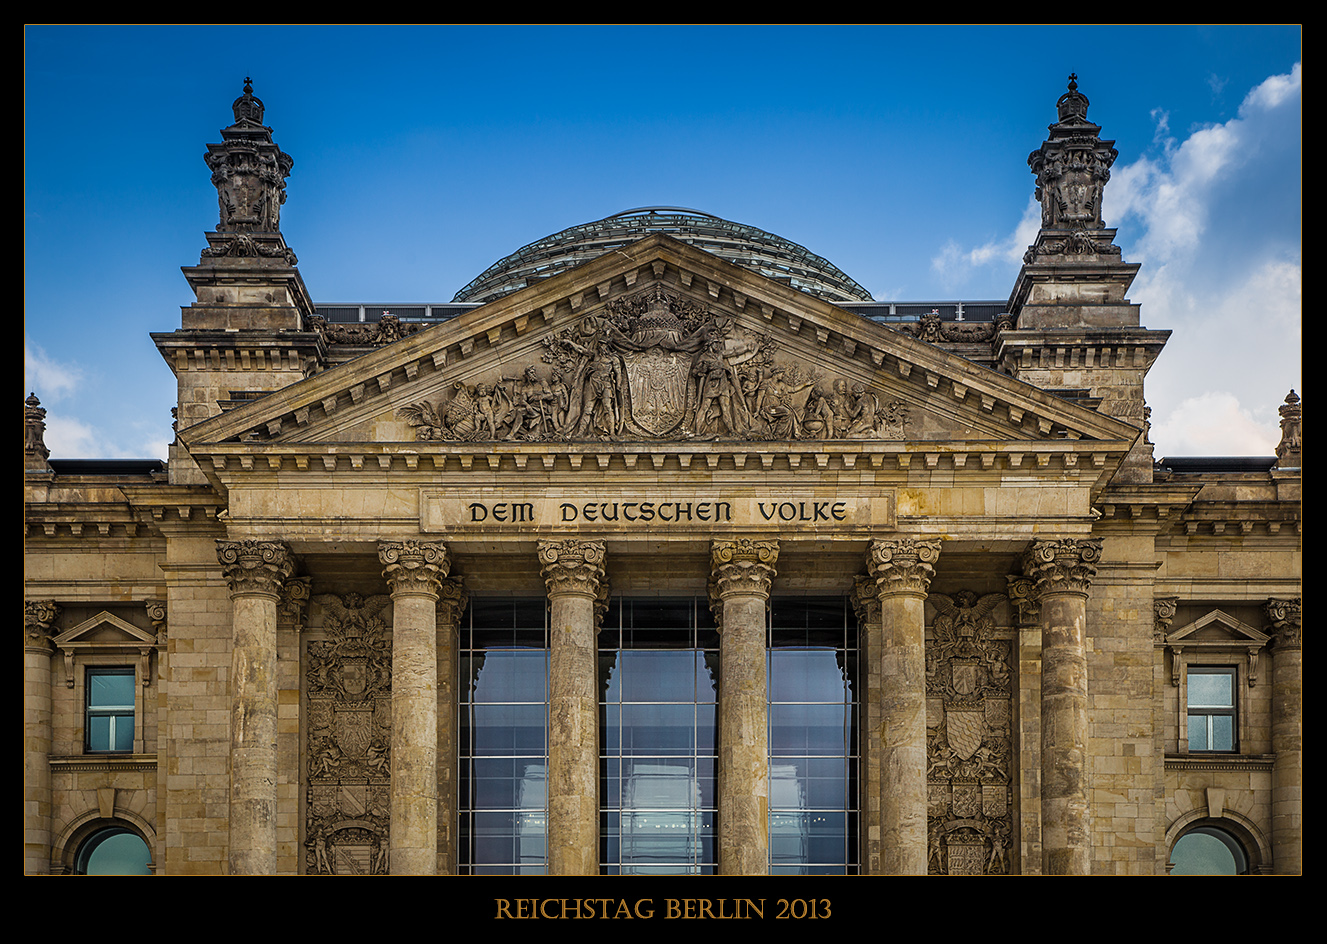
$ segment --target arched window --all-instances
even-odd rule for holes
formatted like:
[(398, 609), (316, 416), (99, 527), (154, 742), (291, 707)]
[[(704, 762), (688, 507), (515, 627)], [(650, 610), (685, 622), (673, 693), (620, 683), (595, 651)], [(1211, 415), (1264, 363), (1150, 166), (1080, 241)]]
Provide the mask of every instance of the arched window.
[(123, 826), (108, 826), (93, 833), (80, 847), (76, 859), (75, 868), (76, 874), (95, 875), (151, 875), (151, 852), (145, 841), (135, 832)]
[(1212, 825), (1200, 825), (1189, 830), (1175, 842), (1171, 853), (1172, 875), (1223, 874), (1248, 874), (1248, 858), (1243, 846), (1231, 833)]

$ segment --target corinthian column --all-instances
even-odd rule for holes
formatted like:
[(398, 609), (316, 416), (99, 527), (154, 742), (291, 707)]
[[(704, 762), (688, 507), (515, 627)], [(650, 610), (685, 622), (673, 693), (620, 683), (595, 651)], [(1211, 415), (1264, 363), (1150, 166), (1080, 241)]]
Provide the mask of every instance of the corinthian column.
[(455, 831), (458, 820), (457, 802), (458, 798), (457, 767), (458, 750), (456, 728), (456, 673), (458, 628), (468, 599), (461, 578), (450, 577), (440, 582), (437, 610), (437, 755), (438, 830), (437, 872), (446, 875), (455, 874), (457, 852)]
[(598, 873), (598, 719), (596, 633), (596, 604), (604, 577), (605, 546), (600, 542), (571, 540), (538, 542), (538, 554), (550, 601), (550, 674), (548, 803), (548, 873), (555, 875), (590, 875)]
[(444, 544), (409, 540), (379, 542), (379, 557), (393, 600), (391, 792), (390, 873), (402, 875), (436, 875), (438, 852), (438, 802), (437, 779), (438, 721), (438, 687), (436, 609), (440, 583), (448, 575), (449, 563)]
[(217, 540), (217, 555), (230, 589), (232, 604), (231, 736), (230, 755), (229, 864), (231, 874), (270, 875), (276, 872), (277, 697), (277, 611), (283, 585), (294, 569), (290, 550), (282, 543), (251, 540), (232, 542)]
[(1024, 558), (1024, 573), (1033, 580), (1040, 607), (1039, 617), (1042, 638), (1041, 759), (1042, 856), (1044, 874), (1085, 875), (1091, 872), (1091, 831), (1088, 789), (1087, 730), (1086, 601), (1101, 553), (1101, 540), (1035, 541)]
[(719, 679), (718, 873), (728, 875), (768, 875), (769, 860), (768, 815), (769, 792), (768, 761), (768, 709), (766, 647), (766, 616), (771, 583), (776, 574), (778, 542), (743, 539), (712, 542), (712, 585), (719, 601), (720, 667)]
[[(926, 875), (927, 860), (926, 703), (925, 696), (924, 603), (941, 547), (940, 541), (901, 540), (873, 541), (868, 550), (867, 567), (869, 576), (874, 579), (880, 605), (879, 658), (880, 691), (869, 696), (878, 701), (880, 874)], [(874, 659), (875, 645), (867, 645)]]
[(26, 601), (24, 610), (24, 873), (29, 874), (46, 874), (50, 867), (51, 841), (51, 784), (49, 758), (52, 741), (52, 712), (50, 628), (60, 609), (51, 601)]
[(1272, 693), (1272, 748), (1275, 756), (1272, 777), (1272, 834), (1274, 869), (1279, 874), (1300, 874), (1302, 870), (1302, 672), (1301, 649), (1301, 599), (1268, 600), (1266, 611), (1275, 633)]

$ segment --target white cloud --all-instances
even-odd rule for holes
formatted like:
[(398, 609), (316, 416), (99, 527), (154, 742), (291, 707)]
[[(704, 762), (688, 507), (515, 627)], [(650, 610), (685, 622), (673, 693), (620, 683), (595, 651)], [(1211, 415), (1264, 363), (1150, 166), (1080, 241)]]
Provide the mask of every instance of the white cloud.
[(1287, 98), (1301, 91), (1301, 63), (1295, 63), (1290, 74), (1270, 77), (1250, 92), (1241, 105), (1240, 112), (1242, 116), (1249, 112), (1259, 109), (1269, 109), (1279, 107)]
[(1015, 232), (1005, 239), (992, 241), (966, 251), (952, 238), (931, 261), (931, 268), (939, 277), (944, 287), (949, 288), (965, 281), (974, 268), (993, 263), (1019, 265), (1027, 248), (1033, 242), (1040, 227), (1040, 204), (1031, 196)]
[(36, 394), (43, 400), (58, 400), (76, 391), (83, 378), (83, 371), (74, 364), (59, 362), (49, 357), (42, 348), (30, 346), (25, 337), (24, 349), (25, 369), (25, 389)]
[(1279, 429), (1274, 433), (1252, 416), (1249, 410), (1242, 406), (1234, 394), (1223, 391), (1206, 391), (1182, 401), (1163, 423), (1153, 424), (1151, 439), (1156, 445), (1156, 456), (1217, 455), (1272, 455), (1279, 437)]

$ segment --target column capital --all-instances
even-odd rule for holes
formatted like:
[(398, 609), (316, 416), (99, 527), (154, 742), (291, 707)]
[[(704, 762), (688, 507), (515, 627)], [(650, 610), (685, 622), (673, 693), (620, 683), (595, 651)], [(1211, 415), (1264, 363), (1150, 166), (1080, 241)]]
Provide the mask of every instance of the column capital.
[(1165, 642), (1165, 637), (1176, 614), (1178, 605), (1178, 597), (1171, 596), (1169, 597), (1154, 597), (1153, 603), (1154, 611), (1154, 626), (1153, 630), (1154, 642), (1160, 644)]
[(880, 602), (876, 582), (872, 577), (862, 575), (854, 576), (854, 587), (849, 597), (859, 624), (864, 627), (878, 625), (880, 618)]
[(1022, 575), (1007, 575), (1007, 597), (1016, 608), (1020, 625), (1036, 624), (1039, 620), (1040, 598), (1035, 579)]
[(877, 595), (904, 593), (925, 595), (934, 574), (934, 565), (940, 555), (941, 542), (937, 540), (925, 540), (900, 539), (872, 541), (868, 549), (867, 562), (868, 575), (875, 580)]
[(779, 545), (777, 541), (763, 541), (746, 538), (738, 538), (733, 540), (713, 541), (711, 551), (713, 582), (720, 599), (736, 594), (747, 594), (768, 597), (772, 580), (778, 574), (775, 567), (778, 557)]
[(25, 649), (31, 648), (46, 652), (50, 651), (50, 634), (51, 626), (58, 617), (61, 608), (52, 600), (31, 600), (24, 603), (24, 627), (23, 640)]
[(600, 585), (605, 576), (604, 566), (606, 551), (603, 542), (569, 539), (558, 541), (539, 541), (538, 546), (538, 557), (549, 594), (577, 594), (598, 598)]
[(1087, 596), (1101, 556), (1103, 542), (1099, 539), (1061, 539), (1034, 542), (1022, 558), (1025, 575), (1035, 580), (1037, 594), (1072, 593)]
[(217, 557), (229, 586), (232, 597), (259, 595), (278, 597), (286, 580), (293, 572), (294, 562), (290, 550), (284, 543), (247, 539), (233, 542), (217, 539)]
[(465, 608), (468, 602), (468, 596), (462, 577), (446, 577), (439, 582), (437, 609), (438, 627), (448, 627), (452, 632), (456, 631)]
[(1302, 598), (1280, 599), (1272, 598), (1267, 601), (1264, 608), (1268, 619), (1271, 623), (1274, 630), (1276, 650), (1301, 649), (1301, 622)]
[(437, 599), (442, 580), (447, 577), (449, 570), (449, 560), (446, 546), (439, 542), (428, 542), (412, 539), (403, 541), (379, 541), (379, 560), (384, 566), (383, 575), (394, 597), (402, 595), (420, 595)]

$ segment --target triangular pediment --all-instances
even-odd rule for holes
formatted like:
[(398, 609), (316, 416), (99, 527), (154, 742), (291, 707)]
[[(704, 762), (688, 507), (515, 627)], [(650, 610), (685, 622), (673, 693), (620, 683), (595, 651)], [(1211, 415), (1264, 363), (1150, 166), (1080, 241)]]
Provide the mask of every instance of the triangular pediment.
[(655, 235), (185, 430), (180, 436), (196, 456), (207, 454), (209, 444), (246, 443), (297, 446), (391, 443), (463, 444), (480, 442), (581, 443), (778, 442), (1048, 442), (1060, 440), (1131, 444), (1139, 432), (1121, 421), (1074, 404), (665, 236)]
[(1167, 634), (1166, 643), (1173, 647), (1260, 649), (1270, 640), (1269, 636), (1219, 609), (1214, 609), (1195, 620), (1182, 626)]
[(156, 646), (157, 638), (154, 633), (141, 629), (107, 611), (103, 611), (54, 636), (52, 642), (60, 649), (91, 648), (112, 648), (148, 646)]

